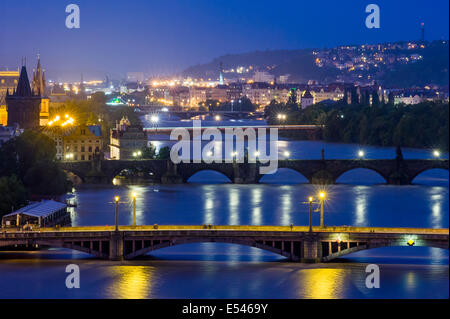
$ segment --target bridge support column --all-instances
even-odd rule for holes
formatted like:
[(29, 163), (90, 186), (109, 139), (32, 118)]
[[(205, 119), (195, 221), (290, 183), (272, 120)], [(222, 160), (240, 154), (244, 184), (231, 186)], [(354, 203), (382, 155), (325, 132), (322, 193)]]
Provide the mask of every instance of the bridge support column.
[(259, 170), (256, 164), (243, 164), (233, 163), (233, 183), (238, 184), (256, 184), (257, 182), (257, 171)]
[(317, 263), (321, 262), (322, 253), (321, 250), (321, 245), (318, 236), (310, 236), (306, 237), (302, 244), (303, 246), (301, 260), (302, 263)]
[(124, 244), (123, 235), (121, 232), (113, 232), (111, 235), (110, 239), (109, 250), (109, 259), (112, 260), (118, 261), (119, 260), (123, 260), (124, 256), (124, 252), (123, 248)]
[(177, 164), (172, 164), (171, 160), (167, 160), (167, 171), (161, 177), (161, 183), (164, 184), (179, 184), (183, 183), (183, 179), (177, 172)]

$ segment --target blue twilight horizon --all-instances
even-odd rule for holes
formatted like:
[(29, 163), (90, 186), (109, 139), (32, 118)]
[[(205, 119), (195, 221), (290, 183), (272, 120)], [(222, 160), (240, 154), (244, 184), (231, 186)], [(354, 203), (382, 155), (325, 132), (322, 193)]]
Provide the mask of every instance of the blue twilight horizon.
[[(447, 0), (424, 1), (416, 0), (335, 1), (329, 0), (318, 1), (284, 0), (280, 1), (196, 0), (109, 0), (90, 1), (86, 0), (64, 1), (45, 0), (37, 1), (30, 0), (10, 1), (0, 0), (0, 68), (16, 68), (21, 62), (21, 57), (28, 57), (28, 66), (35, 65), (37, 50), (41, 52), (42, 59), (49, 76), (67, 79), (79, 79), (80, 72), (89, 77), (98, 77), (107, 74), (118, 77), (129, 71), (140, 71), (155, 75), (178, 72), (189, 66), (206, 62), (221, 55), (262, 50), (320, 48), (346, 44), (377, 43), (404, 40), (416, 40), (420, 38), (420, 22), (425, 23), (426, 40), (449, 39), (449, 4)], [(381, 29), (369, 29), (365, 28), (366, 6), (372, 3), (378, 4), (381, 12)], [(65, 28), (66, 6), (71, 3), (79, 5), (81, 13), (81, 29), (69, 29)]]

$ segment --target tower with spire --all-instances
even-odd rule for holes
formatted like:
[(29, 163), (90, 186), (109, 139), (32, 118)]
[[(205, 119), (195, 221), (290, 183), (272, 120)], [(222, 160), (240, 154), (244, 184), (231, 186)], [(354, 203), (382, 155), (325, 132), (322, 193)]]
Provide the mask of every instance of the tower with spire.
[(49, 118), (49, 105), (50, 101), (46, 94), (46, 85), (45, 72), (42, 68), (40, 58), (40, 53), (38, 50), (37, 59), (37, 66), (35, 70), (33, 70), (32, 89), (34, 94), (41, 97), (40, 125), (43, 126), (47, 125)]
[(219, 85), (224, 85), (223, 67), (222, 61), (221, 63), (220, 61), (219, 72)]
[(25, 64), (23, 65), (20, 74), (17, 86), (11, 93), (8, 88), (6, 98), (5, 97), (8, 117), (8, 126), (13, 126), (17, 125), (21, 128), (28, 129), (38, 128), (40, 124), (40, 118), (39, 120), (40, 113), (41, 97), (35, 94), (31, 88)]

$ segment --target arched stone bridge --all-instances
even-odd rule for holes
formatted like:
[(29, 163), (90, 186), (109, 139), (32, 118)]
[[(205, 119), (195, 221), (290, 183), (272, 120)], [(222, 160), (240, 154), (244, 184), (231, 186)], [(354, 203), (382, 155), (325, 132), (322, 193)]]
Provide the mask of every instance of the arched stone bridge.
[(342, 256), (362, 250), (388, 246), (423, 246), (449, 249), (449, 229), (382, 228), (340, 227), (314, 227), (313, 232), (309, 232), (306, 226), (213, 226), (209, 225), (195, 226), (153, 226), (120, 227), (118, 231), (114, 231), (113, 227), (83, 227), (54, 229), (44, 228), (39, 231), (19, 232), (0, 232), (0, 247), (23, 245), (31, 247), (41, 246), (66, 248), (84, 252), (99, 258), (114, 260), (131, 259), (144, 255), (152, 251), (172, 246), (190, 243), (215, 242), (243, 245), (259, 248), (284, 256), (293, 261), (308, 262), (326, 262)]
[[(210, 170), (219, 172), (226, 176), (231, 182), (247, 184), (258, 183), (262, 176), (259, 172), (260, 163), (186, 163), (174, 164), (169, 160), (102, 160), (89, 162), (60, 162), (59, 167), (80, 177), (85, 183), (111, 183), (115, 176), (125, 169), (135, 169), (152, 173), (154, 181), (164, 183), (183, 183), (199, 171)], [(344, 173), (354, 169), (363, 168), (375, 171), (384, 178), (387, 184), (406, 185), (411, 184), (416, 176), (429, 169), (449, 169), (449, 163), (448, 159), (411, 160), (387, 159), (368, 160), (364, 159), (350, 160), (282, 160), (278, 161), (278, 168), (287, 168), (296, 171), (304, 176), (312, 184), (333, 184)]]

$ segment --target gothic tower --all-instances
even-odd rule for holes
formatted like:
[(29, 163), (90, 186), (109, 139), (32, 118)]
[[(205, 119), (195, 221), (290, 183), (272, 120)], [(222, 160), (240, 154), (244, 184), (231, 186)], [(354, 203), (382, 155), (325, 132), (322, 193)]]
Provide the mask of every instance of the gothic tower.
[(50, 100), (46, 95), (46, 86), (45, 73), (41, 66), (40, 53), (36, 56), (38, 57), (37, 66), (36, 70), (33, 70), (33, 77), (32, 84), (33, 94), (41, 97), (40, 125), (41, 126), (46, 126), (49, 120), (49, 104)]
[(15, 89), (11, 95), (8, 89), (6, 99), (6, 104), (8, 116), (8, 126), (19, 125), (20, 128), (27, 129), (35, 128), (39, 127), (39, 121), (41, 97), (33, 93), (29, 81), (27, 71), (25, 66), (22, 67), (16, 90)]

